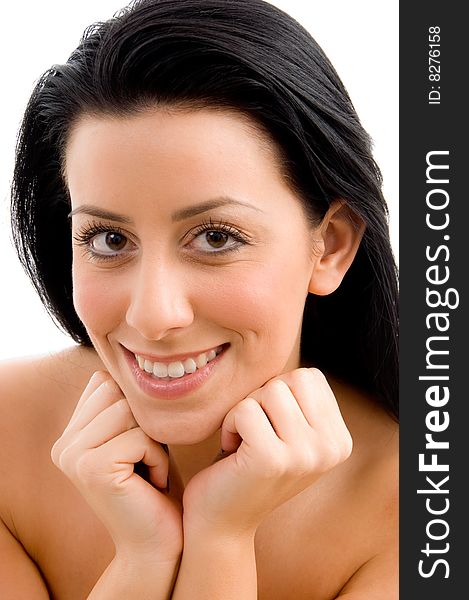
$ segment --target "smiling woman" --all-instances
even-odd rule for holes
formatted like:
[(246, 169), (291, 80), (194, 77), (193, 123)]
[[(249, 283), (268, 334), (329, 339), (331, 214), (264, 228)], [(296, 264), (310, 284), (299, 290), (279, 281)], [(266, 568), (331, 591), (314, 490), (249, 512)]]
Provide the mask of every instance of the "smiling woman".
[[(146, 433), (161, 442), (194, 443), (207, 438), (219, 427), (234, 398), (242, 399), (264, 382), (299, 365), (302, 312), (308, 292), (326, 294), (337, 288), (358, 247), (364, 228), (346, 222), (351, 214), (339, 201), (332, 205), (321, 225), (313, 228), (301, 202), (280, 175), (274, 150), (266, 152), (268, 141), (252, 134), (253, 123), (248, 127), (236, 113), (211, 109), (159, 109), (147, 110), (124, 119), (98, 118), (79, 120), (71, 131), (65, 155), (64, 169), (72, 208), (74, 306), (96, 349), (126, 397), (138, 422), (145, 423)], [(217, 357), (191, 374), (183, 372), (181, 359), (196, 358), (207, 350), (221, 349)], [(191, 405), (188, 411), (159, 400), (184, 396)], [(137, 355), (153, 365), (149, 375), (138, 366)], [(230, 393), (217, 398), (220, 381)], [(147, 397), (136, 403), (140, 387)], [(159, 406), (158, 419), (151, 419), (155, 406)], [(112, 287), (113, 302), (105, 301)], [(127, 382), (130, 367), (134, 377)]]
[[(1, 487), (0, 590), (7, 596), (82, 598), (268, 599), (396, 598), (397, 512), (397, 283), (379, 171), (371, 155), (370, 142), (335, 71), (315, 41), (296, 21), (263, 0), (138, 0), (113, 19), (90, 28), (65, 65), (55, 65), (38, 82), (25, 113), (18, 148), (14, 180), (12, 213), (18, 253), (46, 307), (79, 345), (54, 356), (9, 362), (2, 367), (2, 411), (13, 418), (4, 419)], [(35, 492), (24, 498), (25, 481)]]

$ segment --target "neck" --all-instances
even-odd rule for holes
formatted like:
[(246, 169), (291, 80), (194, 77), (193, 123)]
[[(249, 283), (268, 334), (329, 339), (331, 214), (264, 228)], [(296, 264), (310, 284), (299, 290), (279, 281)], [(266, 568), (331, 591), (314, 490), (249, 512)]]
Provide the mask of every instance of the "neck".
[(214, 462), (220, 450), (220, 431), (218, 430), (213, 435), (199, 443), (190, 445), (169, 445), (170, 467), (170, 472), (174, 473), (179, 479), (182, 486), (185, 487), (190, 479), (197, 473), (206, 468)]

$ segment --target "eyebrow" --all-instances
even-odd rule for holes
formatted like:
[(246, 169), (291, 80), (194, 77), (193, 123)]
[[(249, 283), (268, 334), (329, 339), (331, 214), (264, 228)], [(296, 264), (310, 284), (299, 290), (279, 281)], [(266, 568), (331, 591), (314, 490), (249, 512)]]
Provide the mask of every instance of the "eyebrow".
[[(171, 216), (173, 222), (178, 222), (208, 211), (227, 205), (240, 205), (260, 212), (264, 212), (254, 205), (237, 200), (229, 197), (216, 198), (185, 208), (175, 211)], [(71, 211), (68, 215), (69, 218), (77, 214), (85, 214), (108, 220), (129, 224), (133, 222), (130, 218), (124, 215), (112, 212), (90, 205), (85, 204)]]
[(73, 210), (68, 214), (68, 219), (77, 214), (85, 214), (108, 220), (129, 224), (133, 222), (130, 218), (124, 215), (119, 214), (104, 210), (94, 206), (85, 204), (85, 205), (80, 206)]
[(187, 219), (193, 216), (227, 205), (236, 205), (243, 206), (260, 212), (264, 212), (254, 205), (237, 200), (230, 197), (219, 197), (185, 208), (178, 210), (172, 214), (172, 220), (175, 222)]

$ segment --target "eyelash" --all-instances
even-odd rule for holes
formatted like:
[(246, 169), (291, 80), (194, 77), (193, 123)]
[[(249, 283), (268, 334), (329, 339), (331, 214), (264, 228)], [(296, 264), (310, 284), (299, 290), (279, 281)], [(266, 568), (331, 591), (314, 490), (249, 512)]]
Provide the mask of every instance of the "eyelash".
[(77, 232), (73, 238), (77, 245), (82, 246), (90, 257), (95, 260), (102, 261), (114, 260), (119, 255), (117, 254), (102, 255), (94, 251), (91, 245), (93, 238), (100, 234), (107, 233), (115, 233), (121, 235), (127, 239), (128, 239), (128, 235), (120, 228), (115, 226), (107, 226), (103, 224), (90, 224), (85, 226)]
[[(114, 260), (119, 257), (118, 253), (106, 255), (100, 254), (92, 249), (91, 242), (97, 235), (105, 233), (116, 233), (128, 239), (128, 235), (119, 227), (95, 223), (85, 226), (75, 234), (73, 238), (76, 244), (83, 247), (87, 253), (93, 260), (102, 261)], [(210, 218), (209, 220), (203, 222), (184, 237), (190, 234), (193, 240), (194, 239), (206, 232), (216, 231), (228, 235), (240, 244), (232, 247), (211, 252), (205, 252), (204, 254), (219, 256), (240, 250), (240, 245), (249, 245), (250, 243), (248, 239), (236, 229), (229, 224), (223, 221), (214, 221)]]
[(215, 231), (228, 235), (235, 240), (239, 245), (207, 253), (205, 254), (211, 254), (219, 256), (240, 250), (241, 245), (250, 245), (249, 239), (228, 223), (223, 221), (214, 221), (210, 218), (209, 220), (202, 223), (190, 232), (193, 240), (204, 233)]

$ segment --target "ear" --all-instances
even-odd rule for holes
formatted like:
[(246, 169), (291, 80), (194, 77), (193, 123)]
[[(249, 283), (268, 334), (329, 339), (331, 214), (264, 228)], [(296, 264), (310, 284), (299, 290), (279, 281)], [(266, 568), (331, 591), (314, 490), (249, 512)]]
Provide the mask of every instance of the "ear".
[(338, 288), (345, 274), (353, 262), (365, 230), (365, 225), (362, 219), (348, 207), (343, 200), (335, 200), (330, 206), (321, 223), (314, 233), (316, 243), (315, 262), (310, 282), (309, 292), (318, 295), (328, 295)]

